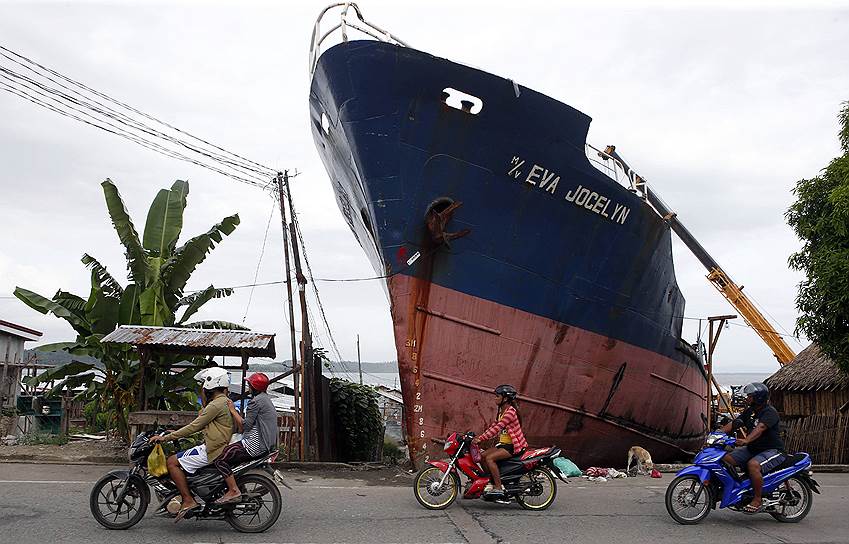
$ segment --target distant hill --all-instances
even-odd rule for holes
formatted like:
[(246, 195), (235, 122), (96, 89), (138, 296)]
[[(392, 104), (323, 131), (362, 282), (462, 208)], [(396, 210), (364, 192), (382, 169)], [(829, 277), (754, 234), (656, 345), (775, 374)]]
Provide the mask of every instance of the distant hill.
[(35, 363), (39, 365), (52, 366), (60, 366), (75, 361), (93, 364), (99, 368), (103, 368), (103, 364), (97, 359), (89, 356), (73, 355), (63, 351), (52, 351), (44, 352), (33, 350), (24, 350), (23, 362), (29, 362), (32, 357), (35, 357)]

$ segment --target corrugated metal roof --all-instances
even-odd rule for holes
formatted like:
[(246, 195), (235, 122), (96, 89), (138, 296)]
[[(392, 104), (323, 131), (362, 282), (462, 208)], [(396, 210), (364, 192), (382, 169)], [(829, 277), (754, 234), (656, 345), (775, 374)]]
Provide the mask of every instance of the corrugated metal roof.
[(172, 351), (186, 353), (231, 355), (241, 355), (275, 357), (274, 334), (249, 331), (210, 329), (194, 329), (167, 327), (130, 326), (122, 325), (100, 341), (107, 343), (125, 343), (137, 346), (147, 346), (158, 351)]

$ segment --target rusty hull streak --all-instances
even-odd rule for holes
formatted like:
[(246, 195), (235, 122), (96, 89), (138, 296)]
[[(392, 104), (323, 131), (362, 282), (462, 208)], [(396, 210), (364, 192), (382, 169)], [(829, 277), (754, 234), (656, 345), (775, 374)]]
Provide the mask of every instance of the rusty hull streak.
[(440, 312), (428, 309), (421, 305), (417, 305), (416, 310), (427, 314), (460, 324), (468, 326), (479, 330), (497, 335), (501, 335), (501, 331), (484, 325), (467, 320)]
[[(627, 431), (676, 449), (681, 450), (680, 446), (662, 439), (643, 432), (608, 418), (603, 417), (581, 410), (557, 403), (522, 395), (521, 401), (566, 411), (584, 417), (588, 417), (623, 429)], [(422, 372), (423, 376), (436, 380), (488, 393), (490, 393), (492, 389), (469, 382), (450, 377), (428, 372)]]

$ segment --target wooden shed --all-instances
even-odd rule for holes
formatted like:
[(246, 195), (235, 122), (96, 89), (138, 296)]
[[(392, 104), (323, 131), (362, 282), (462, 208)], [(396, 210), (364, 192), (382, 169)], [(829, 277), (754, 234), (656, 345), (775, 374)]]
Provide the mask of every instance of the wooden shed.
[(849, 463), (849, 374), (840, 370), (830, 358), (821, 352), (816, 345), (812, 344), (765, 381), (771, 392), (772, 403), (782, 415), (785, 432), (785, 445), (788, 451), (805, 451), (811, 454), (814, 462), (822, 464), (838, 464)]

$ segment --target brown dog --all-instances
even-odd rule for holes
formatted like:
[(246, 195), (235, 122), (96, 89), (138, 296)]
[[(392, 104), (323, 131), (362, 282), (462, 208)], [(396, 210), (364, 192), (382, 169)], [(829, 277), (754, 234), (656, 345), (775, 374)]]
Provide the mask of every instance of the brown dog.
[(626, 469), (626, 473), (630, 474), (631, 465), (633, 460), (636, 459), (636, 472), (639, 474), (644, 474), (649, 473), (653, 470), (654, 466), (650, 453), (645, 449), (639, 446), (634, 446), (629, 449), (628, 453)]

